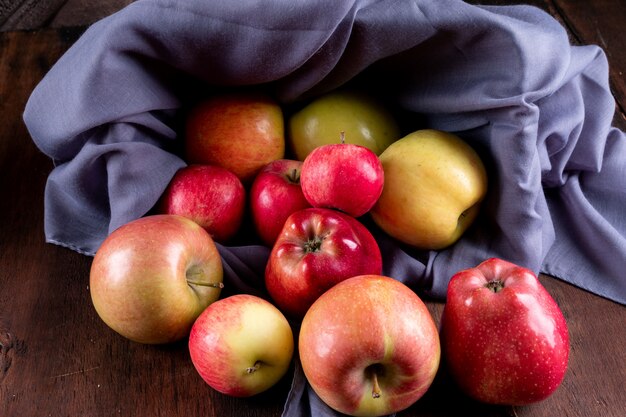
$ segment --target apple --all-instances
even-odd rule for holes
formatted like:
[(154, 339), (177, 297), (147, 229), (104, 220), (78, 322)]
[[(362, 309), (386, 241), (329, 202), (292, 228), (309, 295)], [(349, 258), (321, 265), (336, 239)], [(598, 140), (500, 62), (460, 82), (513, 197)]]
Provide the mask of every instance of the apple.
[(187, 163), (194, 164), (218, 165), (234, 173), (244, 184), (248, 184), (261, 169), (270, 162), (284, 157), (285, 148), (284, 118), (280, 105), (270, 96), (260, 92), (244, 91), (218, 94), (194, 106), (189, 115), (186, 124), (184, 147)]
[(240, 228), (243, 219), (246, 206), (246, 191), (238, 177), (224, 168), (218, 166), (204, 165), (190, 165), (177, 171), (161, 197), (157, 211), (163, 214), (173, 214), (185, 216), (196, 222), (208, 232), (215, 241), (223, 243), (232, 238)]
[(266, 287), (275, 304), (285, 313), (292, 318), (301, 319), (311, 304), (325, 291), (339, 282), (356, 275), (369, 274), (380, 274), (382, 270), (382, 256), (377, 243), (367, 228), (357, 220), (352, 217), (337, 211), (323, 208), (308, 208), (296, 212), (289, 216), (270, 253), (265, 272)]
[(441, 131), (428, 129), (415, 131), (393, 143), (380, 156), (385, 175), (383, 191), (377, 202), (370, 211), (372, 219), (387, 234), (404, 243), (424, 250), (439, 250), (451, 245), (457, 241), (474, 221), (480, 210), (480, 205), (487, 192), (487, 175), (485, 167), (477, 152), (468, 144), (456, 135)]
[(361, 91), (347, 90), (335, 90), (313, 100), (290, 117), (288, 121), (288, 143), (296, 158), (303, 161), (312, 150), (322, 145), (335, 143), (341, 132), (345, 132), (351, 143), (367, 147), (378, 155), (390, 144), (401, 137), (399, 126), (393, 115), (383, 104), (373, 97)]
[(91, 266), (89, 288), (95, 310), (107, 325), (121, 335), (133, 341), (149, 344), (159, 344), (172, 342), (187, 336), (195, 320), (204, 309), (218, 298), (221, 293), (223, 273), (221, 258), (211, 237), (203, 228), (185, 217), (173, 215), (151, 215), (126, 223), (111, 233), (97, 250)]
[(301, 173), (301, 186), (305, 197), (311, 206), (336, 209), (355, 217), (360, 217), (369, 211), (374, 205), (383, 191), (384, 177), (383, 167), (377, 155), (368, 148), (359, 145), (344, 143), (343, 136), (340, 143), (320, 146), (312, 151), (303, 162)]
[(442, 346), (450, 374), (466, 394), (481, 402), (508, 405), (524, 405), (540, 401), (551, 395), (562, 382), (567, 369), (569, 350), (569, 338), (566, 322), (557, 304), (540, 282), (532, 271), (498, 258), (490, 258), (476, 267), (460, 271), (452, 277), (448, 287), (447, 298), (442, 317)]
[(289, 323), (285, 317), (274, 305), (259, 297), (247, 294), (238, 294), (219, 300), (212, 304), (198, 317), (191, 330), (188, 343), (192, 363), (199, 374), (208, 385), (221, 393), (237, 397), (249, 397), (264, 391), (276, 384), (286, 373), (290, 365), (294, 349), (294, 337)]
[(352, 277), (338, 284), (319, 297), (303, 318), (299, 335), (298, 348), (303, 371), (312, 388), (325, 403), (336, 411), (353, 416), (378, 416), (396, 413), (409, 407), (422, 397), (431, 385), (439, 367), (441, 351), (437, 328), (427, 308), (420, 298), (404, 284), (390, 277), (371, 275)]
[(294, 212), (310, 206), (303, 193), (300, 185), (301, 161), (285, 159), (280, 159), (269, 163), (255, 178), (250, 190), (250, 209), (253, 222), (258, 235), (267, 246), (273, 246), (288, 216)]

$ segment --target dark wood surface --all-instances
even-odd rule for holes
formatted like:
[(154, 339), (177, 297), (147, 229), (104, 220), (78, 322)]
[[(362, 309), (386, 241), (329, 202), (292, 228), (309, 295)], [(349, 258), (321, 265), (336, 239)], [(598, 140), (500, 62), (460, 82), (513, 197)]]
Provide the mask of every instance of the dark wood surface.
[[(67, 28), (64, 21), (72, 25), (90, 23), (89, 18), (104, 12), (96, 7), (86, 17), (80, 14), (85, 2), (69, 2), (62, 20), (52, 18), (44, 26), (26, 31), (7, 31), (0, 34), (0, 182), (0, 360), (0, 417), (61, 416), (279, 416), (290, 384), (289, 375), (270, 391), (251, 399), (235, 399), (218, 394), (204, 384), (191, 365), (185, 342), (164, 346), (144, 346), (127, 341), (107, 328), (96, 315), (89, 296), (88, 277), (91, 258), (45, 243), (43, 232), (43, 188), (53, 163), (35, 148), (20, 117), (32, 89), (59, 57), (80, 35), (82, 28)], [(560, 305), (568, 322), (571, 340), (571, 360), (564, 382), (554, 395), (540, 403), (523, 407), (494, 407), (475, 403), (458, 392), (443, 371), (423, 399), (398, 416), (538, 416), (626, 417), (626, 308), (544, 275), (541, 280)], [(625, 130), (626, 86), (623, 78), (626, 67), (626, 38), (622, 33), (626, 15), (624, 0), (536, 1), (527, 2), (541, 7), (557, 17), (568, 29), (574, 42), (600, 44), (607, 52), (611, 67), (611, 83), (616, 100), (615, 125)], [(438, 323), (443, 308), (443, 303), (429, 301), (427, 305)], [(512, 4), (503, 0), (481, 3)]]

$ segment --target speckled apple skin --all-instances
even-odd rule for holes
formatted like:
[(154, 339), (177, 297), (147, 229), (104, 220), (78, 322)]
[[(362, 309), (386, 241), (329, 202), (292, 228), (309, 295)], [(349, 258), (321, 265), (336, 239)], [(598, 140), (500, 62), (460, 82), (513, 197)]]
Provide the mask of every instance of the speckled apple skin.
[[(442, 318), (442, 346), (446, 363), (450, 373), (464, 392), (475, 399), (487, 403), (513, 405), (525, 405), (543, 400), (552, 394), (563, 381), (567, 368), (570, 344), (567, 325), (560, 308), (532, 271), (493, 257), (476, 267), (461, 271), (454, 275), (449, 284), (446, 303)], [(502, 288), (497, 293), (486, 287), (489, 281), (502, 280)]]

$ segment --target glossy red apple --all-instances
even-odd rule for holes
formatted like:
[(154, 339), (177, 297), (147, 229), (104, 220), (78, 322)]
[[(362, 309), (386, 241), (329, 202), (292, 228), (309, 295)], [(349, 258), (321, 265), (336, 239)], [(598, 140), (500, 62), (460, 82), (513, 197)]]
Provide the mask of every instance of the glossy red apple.
[(205, 164), (222, 166), (237, 175), (244, 184), (250, 183), (258, 172), (271, 161), (283, 158), (285, 150), (284, 120), (281, 107), (273, 98), (260, 92), (242, 91), (215, 95), (196, 105), (188, 116), (185, 133), (185, 156), (188, 163)]
[(374, 205), (382, 193), (384, 181), (384, 174), (382, 165), (376, 154), (366, 147), (354, 144), (344, 143), (342, 137), (342, 143), (324, 145), (314, 149), (304, 160), (301, 172), (301, 184), (304, 195), (312, 206), (336, 209), (355, 217), (360, 217), (369, 211)]
[(463, 391), (473, 398), (486, 403), (513, 405), (523, 405), (543, 400), (552, 394), (562, 382), (567, 369), (569, 350), (569, 338), (566, 322), (558, 305), (542, 285), (532, 271), (500, 259), (494, 258), (485, 261), (476, 267), (461, 271), (454, 275), (449, 283), (447, 297), (442, 318), (442, 341), (444, 354), (451, 374)]
[(198, 317), (191, 330), (188, 343), (192, 363), (206, 383), (221, 393), (238, 397), (248, 397), (266, 390), (279, 381), (289, 368), (294, 349), (294, 342), (292, 330), (285, 316), (274, 306), (262, 298), (245, 294), (238, 294), (219, 300), (212, 304)]
[(312, 388), (327, 405), (342, 413), (355, 416), (378, 416), (391, 414), (405, 409), (415, 403), (430, 387), (436, 375), (440, 361), (440, 343), (437, 328), (426, 306), (412, 290), (397, 280), (388, 277), (371, 275), (354, 277), (339, 283), (321, 296), (311, 307), (303, 319), (299, 335), (298, 348), (303, 370)]
[(258, 235), (266, 245), (273, 246), (287, 218), (294, 212), (311, 206), (303, 195), (300, 183), (300, 174), (302, 162), (295, 160), (281, 159), (269, 163), (256, 177), (251, 187), (249, 195), (251, 214)]
[(382, 270), (382, 257), (377, 243), (367, 228), (356, 219), (338, 211), (320, 208), (311, 208), (294, 212), (287, 220), (270, 254), (265, 273), (265, 282), (268, 291), (277, 306), (290, 317), (302, 318), (309, 307), (320, 295), (335, 284), (353, 276), (367, 274), (380, 274)]
[(107, 325), (123, 336), (137, 342), (155, 344), (172, 342), (187, 336), (195, 320), (205, 308), (219, 297), (222, 286), (222, 262), (216, 247), (208, 233), (198, 225), (185, 217), (170, 215), (154, 215), (137, 219), (118, 228), (108, 236), (97, 251), (91, 266), (89, 287), (93, 304), (98, 314)]
[(161, 198), (158, 208), (159, 213), (181, 215), (191, 219), (203, 227), (217, 242), (226, 242), (236, 234), (240, 227), (244, 216), (246, 200), (246, 191), (239, 178), (229, 171), (218, 166), (204, 165), (191, 165), (181, 169), (175, 174)]

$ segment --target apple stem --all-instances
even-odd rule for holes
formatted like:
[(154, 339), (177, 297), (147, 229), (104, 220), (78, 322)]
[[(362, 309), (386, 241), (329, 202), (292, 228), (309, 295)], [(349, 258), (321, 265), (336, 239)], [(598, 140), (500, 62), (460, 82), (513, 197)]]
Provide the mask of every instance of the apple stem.
[(260, 369), (261, 363), (261, 361), (256, 361), (258, 362), (255, 362), (254, 366), (246, 368), (246, 372), (247, 374), (251, 374), (255, 372), (259, 369)]
[(340, 142), (341, 144), (345, 144), (345, 131), (341, 131), (340, 134)]
[(291, 173), (287, 175), (287, 180), (294, 184), (298, 184), (300, 181), (300, 177), (298, 169), (296, 169), (294, 168)]
[(502, 290), (505, 286), (503, 281), (501, 280), (493, 280), (484, 285), (486, 286), (485, 287), (495, 293), (497, 293)]
[(380, 398), (381, 394), (381, 390), (379, 384), (377, 374), (378, 373), (374, 372), (372, 377), (373, 379), (372, 398)]
[(188, 284), (200, 286), (217, 288), (221, 289), (224, 288), (224, 284), (222, 282), (214, 283), (201, 282), (199, 281), (187, 280)]

